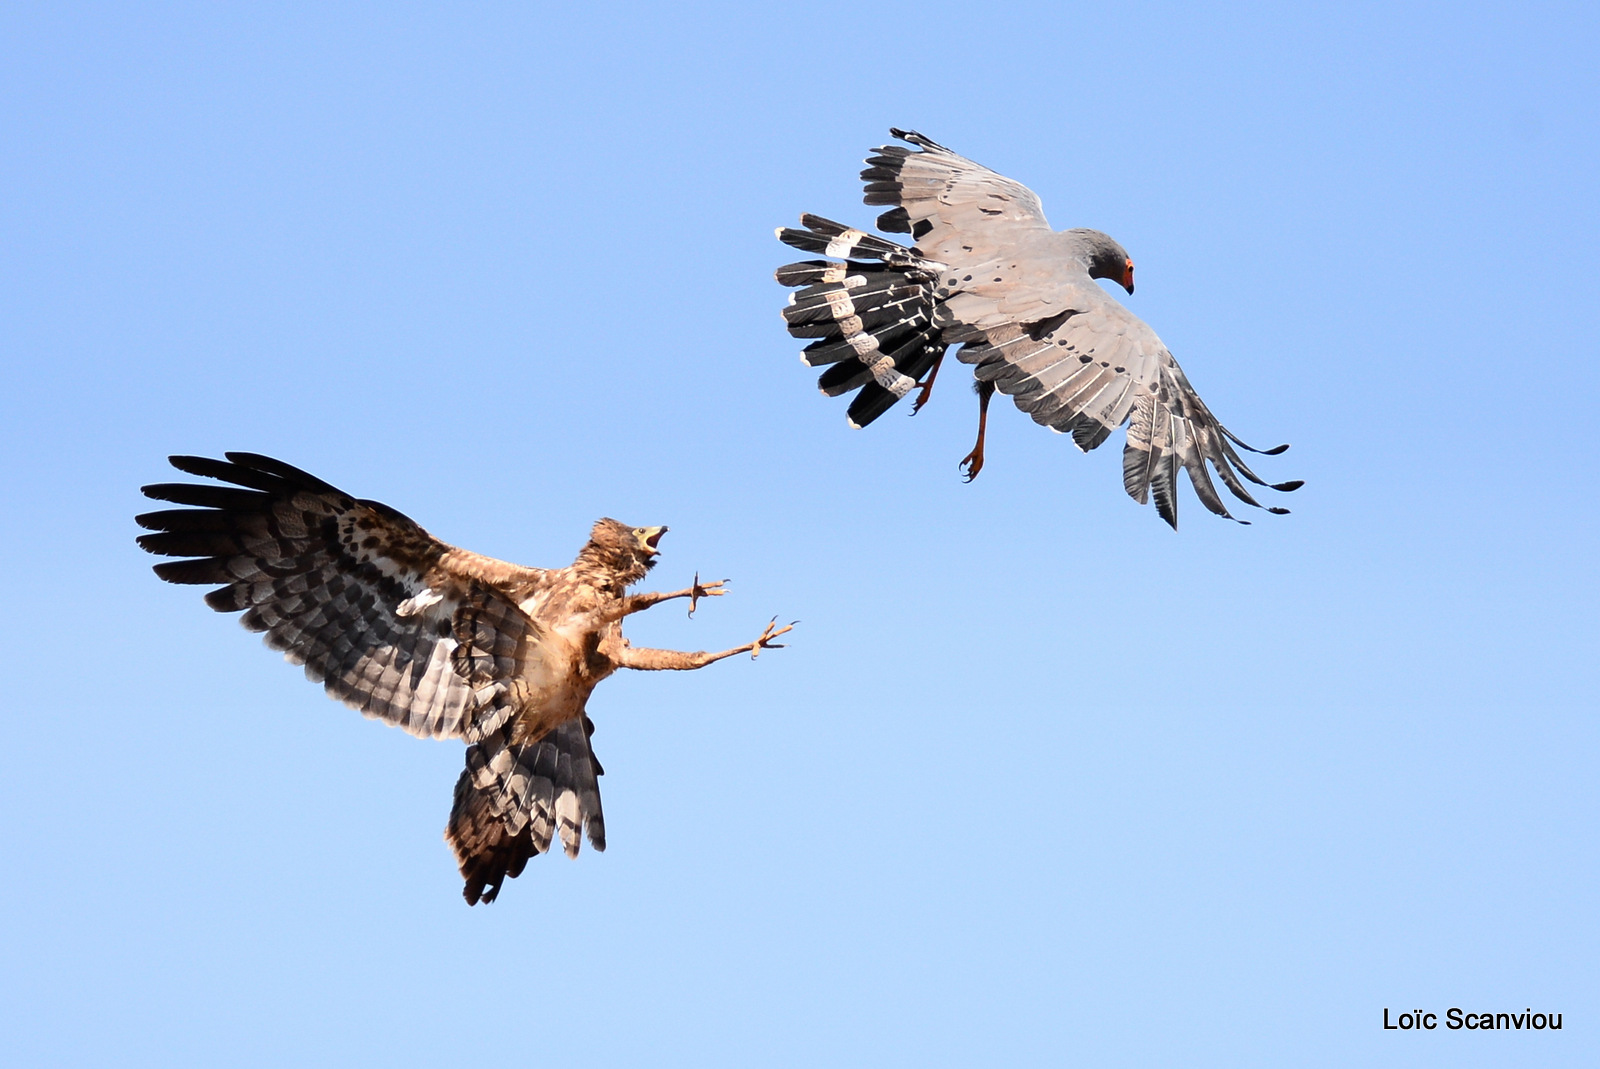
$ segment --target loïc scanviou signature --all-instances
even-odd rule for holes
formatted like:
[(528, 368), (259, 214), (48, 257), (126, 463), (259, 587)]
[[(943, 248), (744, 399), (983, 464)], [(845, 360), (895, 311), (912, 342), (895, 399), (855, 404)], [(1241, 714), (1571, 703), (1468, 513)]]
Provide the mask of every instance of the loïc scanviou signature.
[[(1535, 1013), (1529, 1007), (1520, 1013), (1496, 1012), (1465, 1012), (1456, 1006), (1445, 1011), (1443, 1023), (1449, 1030), (1559, 1030), (1563, 1027), (1561, 1013)], [(1383, 1029), (1388, 1030), (1435, 1030), (1440, 1022), (1438, 1014), (1417, 1009), (1401, 1012), (1391, 1022), (1391, 1010), (1385, 1006), (1383, 1013)]]

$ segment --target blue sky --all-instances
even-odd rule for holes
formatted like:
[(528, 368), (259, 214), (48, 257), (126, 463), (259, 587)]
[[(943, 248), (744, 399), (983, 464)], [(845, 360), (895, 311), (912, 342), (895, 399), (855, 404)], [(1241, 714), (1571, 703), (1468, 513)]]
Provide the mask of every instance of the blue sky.
[[(14, 1065), (380, 1064), (1265, 1066), (1595, 1064), (1597, 1037), (1596, 626), (1597, 29), (1593, 6), (917, 4), (599, 5), (8, 5), (0, 15), (0, 444), (0, 539), (14, 564), (0, 634), (15, 658), (0, 765), (0, 1024)], [(417, 741), (337, 706), (193, 591), (159, 584), (133, 541), (140, 484), (166, 479), (165, 454), (265, 451), (407, 512), (445, 540), (526, 564), (565, 564), (599, 515), (670, 527), (658, 584), (729, 576), (733, 592), (688, 619), (667, 606), (629, 622), (634, 643), (711, 650), (751, 639), (772, 614), (802, 621), (788, 649), (691, 673), (614, 677), (593, 698), (610, 850), (534, 861), (491, 908), (466, 909), (442, 833), (461, 747)], [(1247, 441), (1295, 445), (1256, 470), (1306, 481), (1288, 515), (1241, 527), (1208, 517), (1185, 488), (1177, 534), (1120, 491), (1120, 438), (1086, 457), (998, 402), (982, 478), (959, 482), (976, 408), (954, 367), (926, 410), (852, 432), (782, 330), (774, 228), (807, 211), (867, 224), (855, 172), (892, 125), (915, 128), (1037, 190), (1053, 224), (1109, 231), (1140, 265), (1131, 308), (1159, 331), (1214, 411)], [(1555, 1034), (1384, 1033), (1383, 1007), (1564, 1012)]]

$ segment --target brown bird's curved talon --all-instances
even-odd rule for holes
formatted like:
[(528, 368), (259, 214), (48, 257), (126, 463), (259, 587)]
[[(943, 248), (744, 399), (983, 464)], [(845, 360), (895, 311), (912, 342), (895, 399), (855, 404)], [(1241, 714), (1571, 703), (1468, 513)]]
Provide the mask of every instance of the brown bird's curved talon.
[(785, 644), (776, 643), (771, 640), (792, 630), (798, 620), (781, 628), (775, 626), (776, 617), (774, 617), (765, 628), (762, 634), (753, 645), (751, 651), (752, 660), (757, 658), (761, 650), (768, 649), (785, 648)]
[(958, 467), (964, 469), (964, 482), (969, 483), (974, 480), (985, 464), (982, 449), (976, 449), (958, 462)]
[(722, 596), (727, 592), (721, 588), (729, 581), (725, 580), (715, 581), (702, 585), (696, 571), (691, 587), (688, 616), (692, 618), (697, 606), (698, 600), (702, 597)]

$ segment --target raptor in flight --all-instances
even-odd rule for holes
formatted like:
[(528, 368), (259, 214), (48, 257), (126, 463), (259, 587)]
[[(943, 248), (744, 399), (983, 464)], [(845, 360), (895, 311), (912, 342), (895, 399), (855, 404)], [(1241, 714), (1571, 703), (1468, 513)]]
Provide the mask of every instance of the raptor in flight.
[(217, 612), (243, 611), (242, 622), (343, 703), (422, 738), (461, 738), (469, 744), (445, 835), (459, 863), (467, 902), (489, 901), (558, 835), (568, 857), (576, 857), (583, 831), (596, 850), (604, 850), (604, 826), (586, 702), (596, 685), (619, 668), (690, 670), (745, 652), (756, 656), (792, 627), (769, 624), (756, 640), (718, 653), (633, 648), (621, 632), (624, 617), (670, 599), (721, 596), (724, 580), (668, 593), (626, 593), (653, 567), (665, 527), (635, 527), (601, 518), (571, 566), (547, 570), (508, 563), (446, 545), (390, 506), (350, 496), (302, 470), (261, 455), (233, 452), (224, 460), (178, 456), (169, 459), (178, 470), (231, 485), (168, 483), (143, 487), (147, 497), (190, 507), (138, 515), (143, 549), (181, 559), (155, 565), (156, 575), (173, 583), (214, 585), (204, 599)]
[(884, 145), (865, 161), (865, 204), (891, 206), (876, 221), (881, 231), (912, 235), (911, 249), (808, 213), (798, 229), (779, 228), (779, 239), (795, 248), (833, 258), (789, 264), (776, 271), (778, 282), (796, 289), (783, 313), (792, 336), (812, 340), (801, 356), (809, 366), (826, 366), (818, 385), (829, 396), (857, 391), (847, 411), (852, 426), (866, 426), (915, 388), (914, 414), (926, 402), (947, 349), (959, 343), (959, 360), (973, 366), (980, 408), (977, 444), (962, 461), (969, 482), (983, 466), (987, 404), (997, 388), (1040, 424), (1067, 434), (1084, 452), (1098, 447), (1119, 425), (1129, 424), (1122, 466), (1125, 489), (1141, 505), (1153, 496), (1159, 516), (1177, 527), (1176, 471), (1185, 469), (1199, 499), (1211, 512), (1232, 519), (1208, 472), (1208, 463), (1235, 498), (1261, 508), (1241, 479), (1279, 491), (1294, 491), (1302, 481), (1266, 483), (1243, 462), (1237, 449), (1276, 455), (1288, 446), (1255, 451), (1217, 422), (1157, 335), (1093, 280), (1110, 279), (1133, 293), (1133, 264), (1120, 244), (1094, 229), (1051, 230), (1035, 193), (915, 132), (891, 129), (892, 135), (918, 148)]

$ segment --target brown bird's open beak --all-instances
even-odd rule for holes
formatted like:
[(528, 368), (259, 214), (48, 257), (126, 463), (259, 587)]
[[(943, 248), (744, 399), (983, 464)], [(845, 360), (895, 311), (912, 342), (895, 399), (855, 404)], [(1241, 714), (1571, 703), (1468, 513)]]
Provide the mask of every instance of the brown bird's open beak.
[(1134, 263), (1130, 260), (1126, 264), (1122, 277), (1118, 280), (1120, 284), (1130, 296), (1134, 293)]
[(670, 529), (664, 525), (659, 527), (646, 528), (641, 531), (639, 536), (641, 544), (651, 555), (657, 555), (660, 551), (658, 547), (661, 537)]

